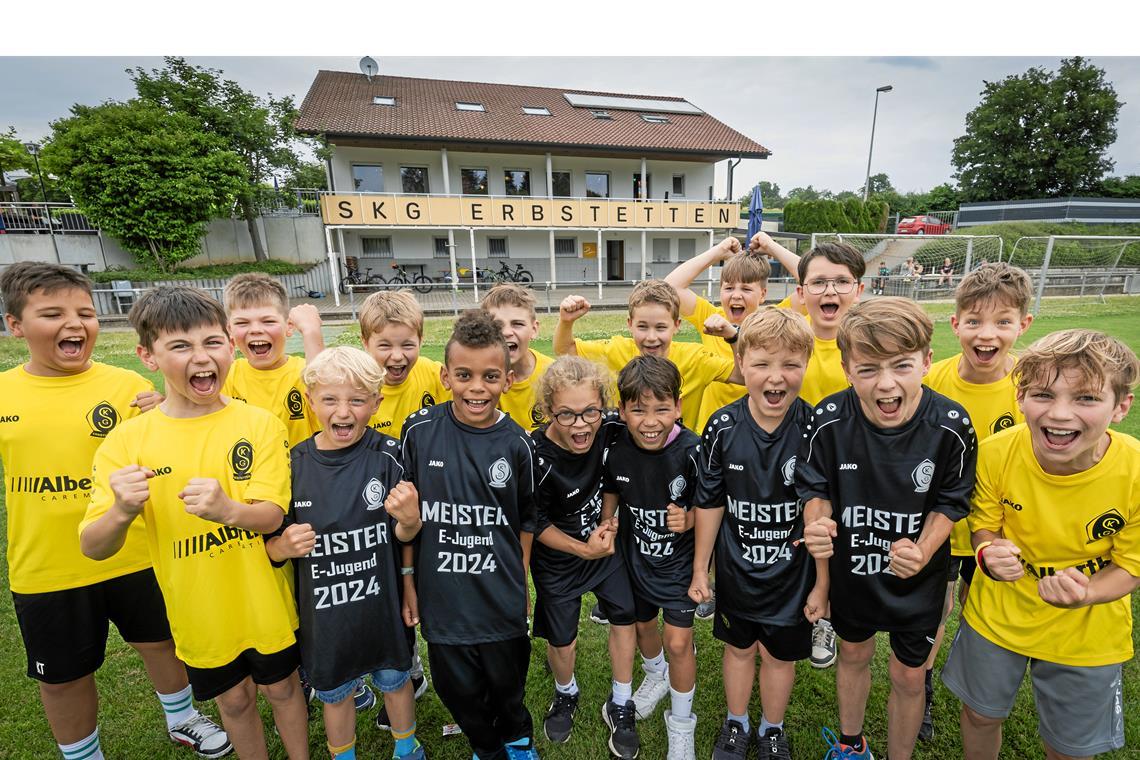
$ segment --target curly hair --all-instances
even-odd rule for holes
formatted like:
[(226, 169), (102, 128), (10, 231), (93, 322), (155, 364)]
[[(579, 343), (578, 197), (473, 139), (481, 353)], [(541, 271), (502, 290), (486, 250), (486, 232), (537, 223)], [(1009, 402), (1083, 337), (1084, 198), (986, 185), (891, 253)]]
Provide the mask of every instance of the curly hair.
[(578, 356), (565, 355), (560, 357), (549, 366), (539, 382), (538, 396), (541, 407), (546, 417), (551, 420), (555, 395), (567, 388), (576, 387), (586, 387), (597, 392), (602, 408), (607, 408), (611, 377), (608, 369), (597, 363)]
[(476, 349), (491, 347), (500, 347), (504, 357), (504, 367), (510, 367), (509, 349), (498, 324), (489, 313), (480, 309), (470, 309), (463, 312), (455, 322), (452, 334), (445, 347), (444, 356), (444, 364), (450, 367), (450, 353), (453, 345), (458, 345), (465, 348)]

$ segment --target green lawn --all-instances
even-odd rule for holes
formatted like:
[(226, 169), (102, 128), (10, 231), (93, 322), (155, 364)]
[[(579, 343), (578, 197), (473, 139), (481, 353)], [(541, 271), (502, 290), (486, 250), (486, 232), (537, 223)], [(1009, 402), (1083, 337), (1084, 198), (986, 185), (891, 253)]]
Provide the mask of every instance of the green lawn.
[[(167, 741), (160, 710), (135, 654), (114, 635), (105, 664), (97, 676), (102, 699), (100, 733), (105, 754), (112, 758), (190, 758), (194, 755)], [(0, 758), (49, 758), (58, 756), (37, 698), (36, 685), (24, 675), (25, 660), (7, 585), (6, 563), (0, 570), (0, 681), (6, 688), (0, 704)], [(577, 675), (584, 696), (570, 744), (552, 747), (540, 738), (540, 749), (546, 758), (597, 758), (605, 756), (605, 730), (598, 712), (609, 690), (605, 628), (591, 623), (586, 616), (593, 599), (588, 597), (583, 606)], [(787, 723), (797, 758), (822, 758), (825, 748), (819, 737), (820, 725), (838, 726), (833, 670), (816, 671), (801, 662)], [(1075, 326), (1093, 327), (1114, 334), (1140, 351), (1140, 298), (1110, 298), (1107, 305), (1053, 302), (1023, 340), (1023, 344), (1052, 330)], [(720, 674), (721, 645), (711, 637), (711, 623), (697, 620), (698, 682), (695, 710), (698, 716), (698, 755), (708, 757), (725, 710)], [(465, 740), (441, 737), (441, 726), (450, 720), (432, 691), (419, 702), (418, 732), (431, 758), (470, 758)], [(933, 742), (917, 747), (915, 758), (961, 758), (956, 701), (940, 684), (936, 692), (936, 735)], [(1017, 706), (1006, 726), (1003, 758), (1042, 758), (1030, 693), (1024, 687)], [(886, 748), (887, 650), (884, 640), (876, 660), (866, 728), (872, 746), (882, 756)], [(1140, 756), (1140, 673), (1134, 660), (1125, 667), (1126, 732), (1130, 749), (1108, 756), (1118, 760)], [(528, 686), (528, 703), (538, 730), (553, 688), (551, 676), (543, 670), (544, 643), (535, 642)], [(134, 354), (134, 335), (110, 330), (101, 336), (96, 354), (98, 360), (143, 371)], [(359, 721), (360, 757), (389, 757), (393, 748), (389, 734), (376, 730), (370, 716)], [(577, 323), (580, 337), (602, 337), (624, 330), (625, 314), (595, 312)], [(936, 360), (957, 352), (957, 344), (946, 320), (952, 307), (934, 304), (926, 307), (937, 322), (934, 347)], [(665, 731), (660, 713), (640, 725), (644, 758), (655, 760), (665, 755)], [(427, 324), (424, 354), (439, 360), (452, 320), (432, 318)], [(26, 359), (21, 341), (0, 337), (0, 370), (12, 367)], [(312, 757), (327, 757), (319, 718), (311, 723)], [(359, 345), (352, 325), (325, 331), (333, 342)], [(542, 338), (535, 347), (549, 353), (553, 316), (542, 316)], [(1140, 411), (1118, 427), (1140, 437)], [(270, 729), (271, 757), (285, 757)], [(695, 340), (698, 335), (687, 324), (679, 339)], [(755, 697), (749, 714), (758, 721), (759, 707)], [(6, 522), (6, 512), (0, 510), (0, 521)]]

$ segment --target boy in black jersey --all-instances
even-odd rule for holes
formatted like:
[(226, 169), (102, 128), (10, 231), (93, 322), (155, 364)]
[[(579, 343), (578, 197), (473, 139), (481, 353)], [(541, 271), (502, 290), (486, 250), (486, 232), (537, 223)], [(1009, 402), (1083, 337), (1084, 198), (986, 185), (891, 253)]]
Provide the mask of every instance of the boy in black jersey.
[[(672, 694), (671, 709), (665, 712), (670, 760), (684, 760), (695, 757), (694, 736), (697, 717), (692, 712), (696, 672), (692, 627), (696, 604), (687, 596), (692, 574), (694, 515), (689, 509), (696, 484), (698, 437), (678, 422), (681, 416), (681, 377), (676, 365), (662, 356), (644, 355), (633, 358), (618, 374), (619, 410), (624, 425), (605, 460), (603, 521), (619, 513), (619, 550), (627, 566), (634, 593), (637, 639), (646, 676), (633, 698), (639, 720), (648, 717), (668, 690)], [(664, 643), (657, 627), (658, 613), (664, 611)]]
[(276, 564), (292, 558), (300, 624), (299, 638), (302, 666), (322, 704), (328, 748), (333, 760), (355, 760), (355, 694), (367, 673), (383, 694), (395, 743), (394, 759), (422, 760), (424, 752), (415, 736), (415, 706), (410, 674), (411, 654), (400, 609), (398, 541), (413, 539), (421, 524), (417, 506), (412, 499), (385, 498), (396, 493), (403, 474), (395, 439), (371, 430), (369, 421), (379, 405), (384, 371), (362, 350), (341, 345), (324, 351), (306, 365), (301, 376), (321, 431), (291, 450), (292, 502), (281, 531), (266, 543), (267, 554)]
[(748, 712), (758, 653), (761, 658), (760, 688), (762, 715), (756, 734), (761, 760), (791, 760), (791, 749), (782, 726), (794, 682), (796, 661), (811, 657), (811, 626), (825, 610), (827, 592), (824, 586), (815, 587), (814, 565), (807, 551), (798, 547), (804, 526), (793, 478), (797, 453), (812, 416), (812, 407), (798, 397), (815, 339), (805, 320), (793, 311), (768, 307), (747, 316), (739, 329), (736, 358), (749, 394), (714, 412), (701, 440), (699, 484), (694, 499), (696, 506), (695, 551), (690, 598), (699, 603), (711, 597), (708, 568), (715, 544), (718, 603), (712, 634), (724, 642), (723, 673), (728, 714), (713, 750), (713, 760), (744, 759), (752, 742)]
[(892, 760), (910, 759), (922, 718), (924, 703), (924, 663), (932, 647), (940, 620), (950, 558), (949, 535), (954, 522), (966, 516), (975, 475), (976, 437), (969, 417), (960, 405), (921, 384), (930, 367), (932, 323), (921, 307), (906, 299), (887, 297), (853, 307), (839, 327), (837, 340), (851, 388), (824, 398), (816, 407), (803, 441), (795, 472), (797, 491), (804, 502), (805, 540), (815, 561), (820, 583), (829, 583), (833, 626), (842, 641), (837, 676), (841, 736), (823, 729), (834, 753), (846, 758), (872, 758), (862, 732), (877, 631), (889, 631), (891, 693), (888, 705), (888, 753)]
[(550, 423), (532, 433), (538, 459), (537, 540), (531, 562), (536, 594), (533, 635), (547, 640), (547, 655), (555, 680), (555, 694), (544, 720), (544, 734), (553, 742), (568, 742), (580, 695), (574, 673), (581, 594), (592, 590), (610, 621), (609, 648), (613, 676), (611, 696), (603, 706), (602, 715), (610, 731), (609, 748), (617, 758), (636, 758), (640, 748), (632, 698), (632, 671), (635, 643), (633, 596), (625, 566), (616, 553), (617, 519), (601, 520), (604, 462), (616, 435), (623, 427), (616, 414), (604, 412), (610, 376), (604, 367), (579, 357), (564, 356), (555, 361), (545, 372), (538, 389), (538, 406)]
[(404, 423), (401, 449), (406, 480), (419, 502), (423, 526), (415, 543), (416, 595), (412, 612), (428, 644), (429, 660), (437, 693), (471, 743), (478, 759), (537, 760), (531, 718), (523, 702), (530, 653), (528, 634), (526, 569), (535, 524), (533, 443), (520, 426), (495, 407), (511, 382), (508, 348), (497, 323), (486, 312), (471, 310), (461, 315), (446, 346), (442, 380), (454, 400), (414, 412)]

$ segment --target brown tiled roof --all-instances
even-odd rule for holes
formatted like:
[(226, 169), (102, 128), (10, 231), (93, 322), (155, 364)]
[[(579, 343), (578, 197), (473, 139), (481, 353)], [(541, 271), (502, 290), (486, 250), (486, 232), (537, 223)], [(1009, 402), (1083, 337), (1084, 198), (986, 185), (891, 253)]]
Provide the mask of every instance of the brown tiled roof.
[[(638, 111), (609, 109), (612, 120), (595, 119), (589, 108), (571, 107), (564, 93), (685, 102), (683, 98), (389, 76), (374, 76), (370, 83), (363, 74), (322, 70), (318, 73), (301, 106), (295, 127), (303, 133), (373, 138), (584, 147), (619, 150), (640, 150), (735, 157), (765, 158), (771, 151), (707, 114), (666, 114), (669, 124), (645, 122)], [(460, 111), (454, 106), (457, 101), (482, 103), (486, 112)], [(524, 115), (522, 106), (546, 107), (552, 116)], [(373, 104), (373, 96), (396, 97), (396, 107)]]

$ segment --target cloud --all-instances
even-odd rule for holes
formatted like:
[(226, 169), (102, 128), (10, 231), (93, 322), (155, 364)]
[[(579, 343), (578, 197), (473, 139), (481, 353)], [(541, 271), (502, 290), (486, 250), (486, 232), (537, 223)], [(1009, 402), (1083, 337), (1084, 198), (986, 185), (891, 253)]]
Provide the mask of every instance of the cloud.
[(939, 66), (938, 62), (934, 59), (930, 57), (906, 56), (879, 56), (877, 57), (871, 57), (867, 59), (869, 63), (874, 63), (897, 67), (930, 70), (937, 70)]

